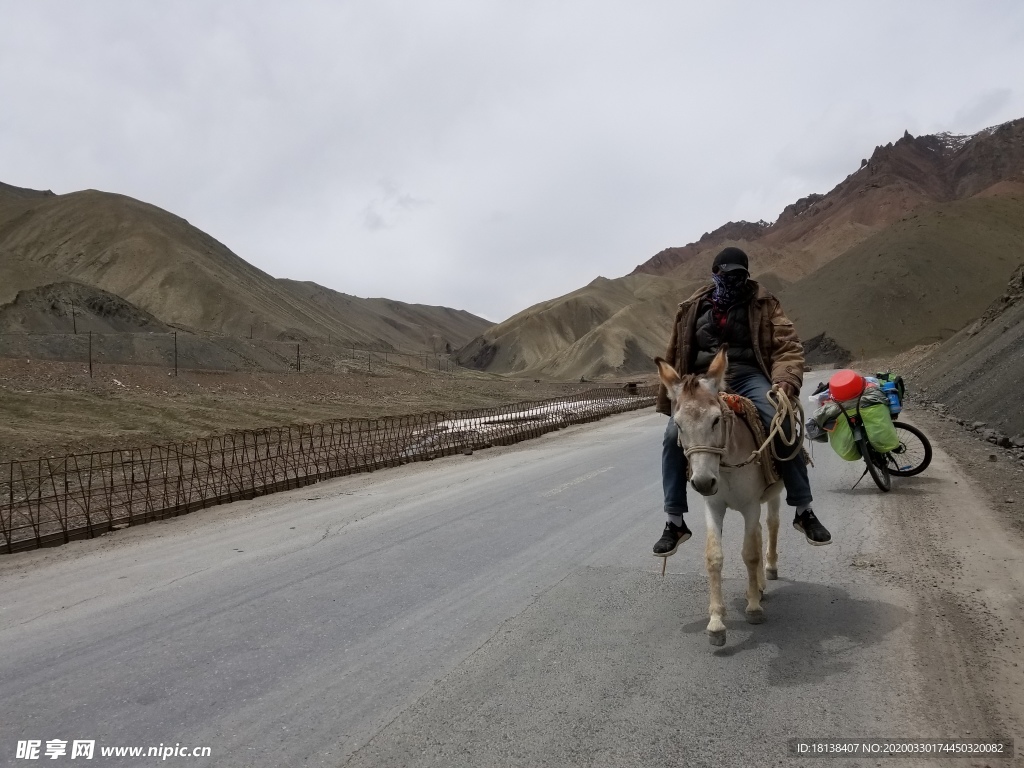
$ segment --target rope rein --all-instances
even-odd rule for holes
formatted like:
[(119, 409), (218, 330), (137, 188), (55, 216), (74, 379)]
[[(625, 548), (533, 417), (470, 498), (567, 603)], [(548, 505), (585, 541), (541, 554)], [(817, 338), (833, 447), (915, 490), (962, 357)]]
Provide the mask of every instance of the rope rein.
[[(795, 458), (802, 449), (802, 437), (801, 430), (804, 414), (799, 398), (791, 399), (776, 383), (767, 394), (767, 399), (775, 408), (776, 412), (772, 419), (766, 439), (762, 445), (753, 451), (748, 458), (737, 464), (720, 462), (721, 468), (740, 468), (755, 462), (760, 463), (767, 452), (778, 461), (784, 462)], [(723, 447), (697, 445), (684, 448), (684, 454), (687, 458), (694, 453), (709, 453), (724, 457), (727, 449)], [(730, 411), (730, 417), (726, 423), (726, 431), (725, 444), (728, 445), (732, 425), (738, 416)], [(793, 448), (786, 456), (780, 456), (773, 440), (777, 435), (784, 448)], [(788, 420), (791, 426), (790, 435), (787, 437), (784, 426)]]

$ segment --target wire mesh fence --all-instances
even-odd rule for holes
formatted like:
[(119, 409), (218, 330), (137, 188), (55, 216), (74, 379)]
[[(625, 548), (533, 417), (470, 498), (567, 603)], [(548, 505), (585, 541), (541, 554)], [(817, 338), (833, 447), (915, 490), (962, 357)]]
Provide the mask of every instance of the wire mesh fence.
[(559, 428), (653, 405), (657, 389), (630, 385), (624, 388), (595, 389), (563, 398), (468, 411), (440, 412), (373, 419), (350, 419), (237, 432), (176, 444), (9, 462), (0, 478), (0, 552), (10, 553), (98, 536), (119, 527), (136, 525), (186, 513), (210, 506), (305, 486), (325, 479), (530, 439)]
[(0, 357), (80, 363), (91, 372), (94, 364), (140, 365), (165, 368), (170, 372), (190, 370), (240, 372), (308, 372), (325, 373), (355, 370), (374, 370), (386, 365), (397, 365), (426, 370), (451, 371), (458, 367), (453, 355), (446, 351), (402, 350), (388, 347), (374, 348), (358, 345), (339, 339), (315, 339), (292, 341), (173, 332), (132, 333), (82, 331), (77, 333), (0, 333)]

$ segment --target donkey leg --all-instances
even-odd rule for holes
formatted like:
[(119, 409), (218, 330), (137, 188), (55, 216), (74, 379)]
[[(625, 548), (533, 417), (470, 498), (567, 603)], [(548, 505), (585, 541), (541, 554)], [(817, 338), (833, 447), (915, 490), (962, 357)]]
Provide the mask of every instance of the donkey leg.
[(748, 623), (756, 624), (764, 622), (765, 615), (760, 603), (761, 599), (761, 586), (759, 578), (763, 558), (760, 542), (760, 504), (756, 503), (743, 511), (745, 527), (742, 552), (748, 573), (748, 582), (746, 594), (747, 604), (745, 612)]
[(763, 528), (759, 519), (755, 531), (755, 541), (758, 552), (762, 554), (759, 560), (757, 571), (757, 582), (759, 591), (763, 600), (766, 588), (766, 558), (764, 557)]
[(710, 619), (707, 629), (710, 645), (721, 646), (726, 643), (726, 628), (723, 621), (726, 611), (722, 593), (722, 569), (724, 557), (721, 543), (723, 522), (725, 509), (712, 509), (711, 505), (707, 503), (706, 510), (707, 538), (705, 555), (709, 586), (710, 599), (709, 609)]
[(766, 577), (771, 580), (778, 579), (778, 554), (777, 550), (779, 523), (780, 495), (776, 493), (768, 498), (767, 502), (768, 510), (767, 514), (768, 542), (766, 557)]

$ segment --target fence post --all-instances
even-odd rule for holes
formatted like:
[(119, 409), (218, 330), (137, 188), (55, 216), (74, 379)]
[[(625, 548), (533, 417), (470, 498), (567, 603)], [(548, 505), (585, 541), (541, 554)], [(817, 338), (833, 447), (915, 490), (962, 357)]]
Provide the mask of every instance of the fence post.
[(75, 306), (72, 298), (71, 303), (73, 326), (73, 333), (77, 335), (77, 326), (76, 319)]
[(92, 332), (90, 329), (89, 334), (88, 353), (89, 373), (91, 379), (93, 376), (92, 351)]
[(300, 350), (300, 346), (298, 343), (296, 346), (296, 366), (297, 372), (301, 372)]
[[(9, 465), (9, 500), (8, 519), (10, 524), (3, 524), (3, 529), (9, 555), (13, 553), (12, 543), (13, 537), (14, 492), (13, 472), (14, 462), (12, 459)], [(0, 513), (0, 523), (2, 523), (2, 513)]]
[(174, 374), (177, 378), (178, 374), (178, 359), (177, 336), (177, 332), (175, 331), (173, 332), (174, 340)]

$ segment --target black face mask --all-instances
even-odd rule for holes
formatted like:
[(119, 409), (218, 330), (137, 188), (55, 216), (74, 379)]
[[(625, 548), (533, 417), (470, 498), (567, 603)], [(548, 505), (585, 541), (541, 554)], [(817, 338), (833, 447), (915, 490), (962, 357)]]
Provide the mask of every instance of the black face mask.
[(742, 288), (746, 284), (748, 277), (747, 272), (742, 270), (736, 270), (729, 272), (720, 272), (723, 281), (728, 288), (735, 292)]
[(711, 298), (716, 307), (723, 309), (734, 303), (741, 297), (745, 287), (748, 274), (742, 270), (735, 270), (731, 272), (720, 271), (713, 274), (714, 286)]

